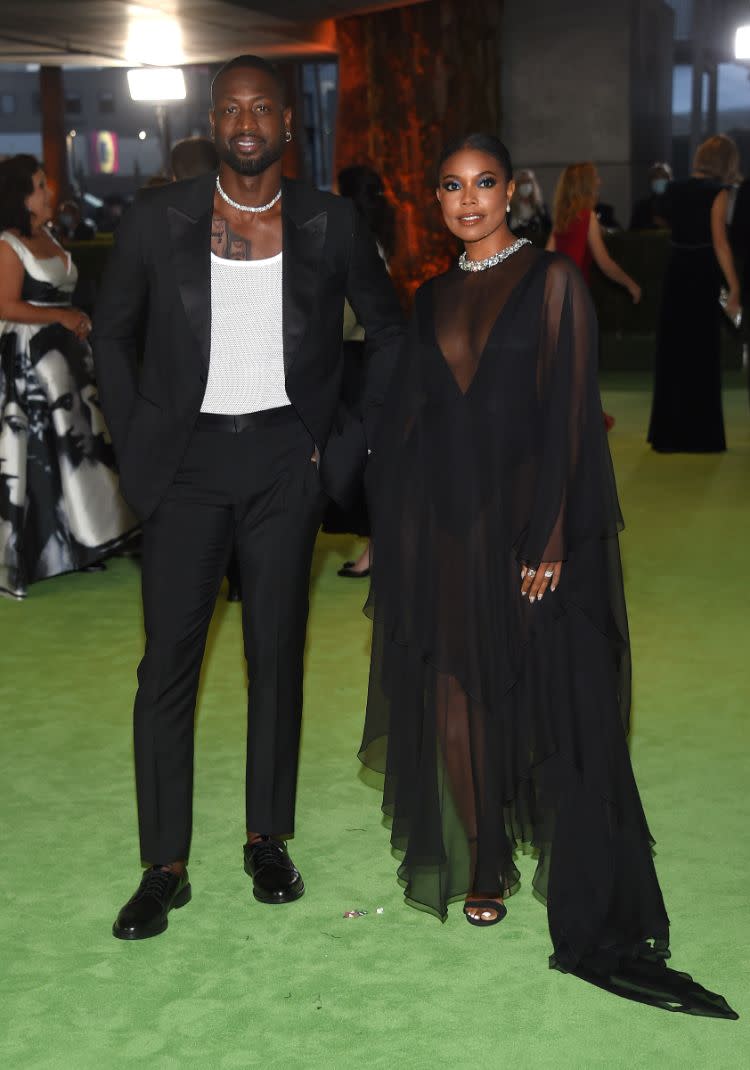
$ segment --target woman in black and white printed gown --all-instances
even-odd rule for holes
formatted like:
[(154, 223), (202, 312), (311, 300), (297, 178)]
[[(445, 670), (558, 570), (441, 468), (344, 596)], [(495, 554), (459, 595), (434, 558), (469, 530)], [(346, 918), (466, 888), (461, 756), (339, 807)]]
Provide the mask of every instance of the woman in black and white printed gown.
[(78, 274), (72, 260), (47, 229), (51, 214), (50, 198), (43, 169), (32, 156), (17, 156), (0, 164), (0, 592), (22, 599), (30, 583), (66, 572), (87, 568), (113, 550), (137, 525), (120, 495), (112, 448), (98, 402), (90, 348), (86, 340), (92, 325), (87, 315), (71, 305)]

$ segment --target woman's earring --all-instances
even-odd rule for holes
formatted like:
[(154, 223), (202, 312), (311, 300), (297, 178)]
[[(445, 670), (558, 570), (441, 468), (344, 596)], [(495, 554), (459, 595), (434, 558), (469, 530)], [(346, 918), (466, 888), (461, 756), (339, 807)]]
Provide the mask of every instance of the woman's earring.
[(292, 135), (291, 131), (287, 130), (286, 129), (285, 135), (285, 139), (287, 143), (291, 141), (292, 139)]
[(510, 213), (511, 209), (511, 207), (510, 202), (507, 202), (506, 207), (506, 213)]

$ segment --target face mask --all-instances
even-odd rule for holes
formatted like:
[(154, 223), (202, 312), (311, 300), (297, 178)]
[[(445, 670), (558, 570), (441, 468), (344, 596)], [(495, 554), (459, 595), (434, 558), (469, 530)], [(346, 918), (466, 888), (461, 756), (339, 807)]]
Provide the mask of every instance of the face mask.
[(524, 197), (529, 197), (533, 192), (533, 183), (525, 182), (518, 185), (519, 194)]
[(668, 185), (668, 180), (664, 178), (659, 178), (651, 180), (651, 189), (655, 195), (660, 195), (665, 193)]

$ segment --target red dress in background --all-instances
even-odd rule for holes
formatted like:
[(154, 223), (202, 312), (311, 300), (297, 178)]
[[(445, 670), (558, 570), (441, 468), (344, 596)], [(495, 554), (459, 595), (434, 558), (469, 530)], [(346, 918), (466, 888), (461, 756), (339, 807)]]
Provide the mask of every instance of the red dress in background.
[[(554, 234), (556, 251), (569, 257), (579, 269), (586, 283), (590, 289), (591, 275), (592, 255), (588, 240), (591, 213), (591, 209), (584, 209), (563, 232), (555, 230)], [(615, 419), (611, 414), (603, 412), (604, 422), (607, 431), (611, 430), (615, 423)]]
[(564, 232), (555, 231), (554, 234), (556, 251), (565, 255), (572, 259), (581, 272), (586, 282), (590, 286), (590, 280), (592, 256), (588, 241), (588, 236), (591, 213), (589, 208), (580, 213)]

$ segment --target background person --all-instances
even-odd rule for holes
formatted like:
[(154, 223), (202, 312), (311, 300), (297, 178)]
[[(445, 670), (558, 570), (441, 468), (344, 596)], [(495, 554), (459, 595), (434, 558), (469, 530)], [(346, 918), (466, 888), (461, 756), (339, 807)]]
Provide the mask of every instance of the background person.
[(173, 145), (170, 159), (173, 176), (176, 181), (181, 181), (203, 175), (217, 170), (219, 165), (219, 158), (214, 144), (209, 138), (195, 136), (183, 139)]
[(652, 409), (647, 439), (657, 452), (722, 452), (726, 447), (722, 402), (721, 357), (721, 311), (718, 301), (723, 282), (730, 292), (726, 313), (735, 316), (741, 305), (740, 287), (729, 240), (727, 223), (730, 187), (738, 178), (739, 162), (736, 146), (731, 139), (720, 134), (705, 141), (696, 151), (690, 178), (672, 183), (669, 191), (672, 234), (671, 252), (663, 282), (654, 370)]
[(30, 583), (65, 572), (89, 568), (110, 552), (134, 529), (136, 521), (120, 496), (112, 448), (99, 406), (90, 349), (86, 340), (91, 326), (88, 315), (70, 305), (78, 274), (70, 256), (50, 234), (51, 202), (43, 169), (35, 158), (22, 154), (0, 164), (0, 589), (13, 597), (23, 598)]
[(662, 162), (654, 162), (649, 171), (650, 194), (634, 204), (629, 230), (648, 230), (669, 229), (670, 224), (669, 199), (669, 185), (673, 178), (672, 170), (669, 164)]
[[(386, 195), (382, 178), (371, 167), (356, 165), (341, 170), (337, 178), (338, 191), (340, 195), (353, 201), (358, 213), (375, 239), (378, 250), (386, 266), (395, 249), (394, 214)], [(370, 525), (364, 487), (359, 486), (351, 503), (345, 509), (333, 502), (328, 505), (323, 520), (323, 530), (328, 533), (346, 533), (368, 538), (368, 543), (356, 561), (346, 561), (337, 573), (344, 578), (365, 578), (369, 576), (370, 556)], [(356, 413), (360, 412), (367, 371), (365, 355), (365, 332), (348, 302), (345, 307), (343, 337), (344, 372), (341, 397), (343, 406)]]
[(517, 237), (526, 237), (532, 240), (537, 239), (546, 242), (552, 227), (551, 219), (542, 194), (541, 188), (533, 171), (529, 169), (522, 169), (517, 172), (515, 189), (510, 203), (510, 228)]
[(55, 222), (55, 228), (63, 244), (74, 242), (90, 241), (96, 237), (96, 227), (92, 220), (84, 219), (79, 204), (74, 200), (70, 199), (62, 202), (59, 207)]
[[(601, 225), (594, 211), (602, 181), (595, 166), (591, 161), (570, 165), (564, 169), (556, 187), (553, 218), (553, 229), (546, 246), (548, 251), (557, 251), (571, 258), (581, 272), (586, 282), (590, 286), (592, 261), (611, 280), (627, 289), (634, 303), (639, 303), (641, 299), (641, 288), (611, 257), (604, 242)], [(608, 431), (614, 426), (614, 417), (608, 413), (603, 413), (605, 425)]]
[(730, 237), (735, 263), (739, 265), (741, 282), (740, 302), (743, 312), (742, 326), (743, 348), (743, 363), (750, 392), (750, 179), (745, 179), (739, 186), (736, 194), (734, 211), (730, 231)]

